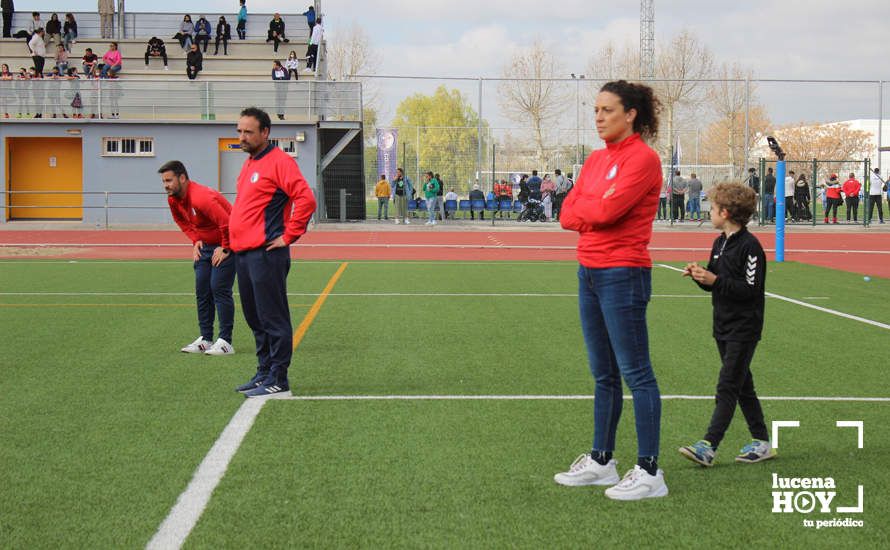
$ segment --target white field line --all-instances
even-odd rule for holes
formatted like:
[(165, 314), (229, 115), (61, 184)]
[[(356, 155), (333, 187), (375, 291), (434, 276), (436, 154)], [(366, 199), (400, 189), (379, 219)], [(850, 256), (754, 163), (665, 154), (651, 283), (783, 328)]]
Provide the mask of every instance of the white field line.
[[(526, 250), (576, 250), (576, 245), (517, 245), (495, 244), (437, 244), (433, 243), (425, 244), (399, 243), (300, 243), (298, 248), (373, 248), (396, 249), (400, 248), (413, 249), (490, 249), (505, 250), (509, 249)], [(74, 248), (128, 248), (133, 247), (150, 248), (191, 247), (186, 243), (0, 243), (0, 248), (4, 247), (21, 248), (46, 247), (59, 248), (63, 247)], [(786, 253), (864, 254), (877, 255), (890, 255), (890, 250), (858, 250), (836, 249), (786, 249)], [(710, 247), (650, 247), (648, 250), (663, 251), (710, 252)], [(774, 252), (776, 249), (766, 248), (765, 252)]]
[[(593, 400), (594, 395), (330, 395), (308, 396), (293, 395), (281, 398), (285, 400), (308, 401), (431, 401), (439, 400), (446, 401), (463, 401), (467, 400), (478, 401), (560, 401)], [(805, 401), (828, 402), (890, 402), (890, 397), (804, 396), (758, 396), (761, 401)], [(662, 395), (661, 400), (714, 400), (714, 395)], [(633, 400), (632, 395), (623, 395), (624, 400)]]
[(206, 507), (214, 490), (224, 475), (232, 458), (250, 429), (267, 399), (246, 399), (230, 421), (196, 470), (188, 486), (179, 496), (176, 502), (145, 548), (152, 550), (163, 550), (181, 547), (192, 530)]
[[(769, 292), (764, 292), (767, 297), (780, 300), (811, 309), (843, 318), (856, 321), (890, 331), (890, 324), (883, 323), (869, 319), (827, 308), (819, 306), (784, 296)], [(682, 273), (682, 269), (672, 266), (664, 264), (656, 264), (657, 266)]]

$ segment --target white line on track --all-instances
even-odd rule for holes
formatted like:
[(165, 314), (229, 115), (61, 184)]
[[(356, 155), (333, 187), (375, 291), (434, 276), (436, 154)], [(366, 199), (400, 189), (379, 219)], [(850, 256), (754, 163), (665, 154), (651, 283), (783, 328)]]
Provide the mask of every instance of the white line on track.
[[(308, 396), (293, 395), (281, 398), (286, 400), (307, 401), (424, 401), (428, 400), (459, 401), (465, 400), (520, 401), (561, 401), (590, 400), (594, 399), (594, 395), (330, 395)], [(759, 400), (770, 401), (805, 401), (828, 402), (890, 402), (890, 397), (800, 396), (759, 396)], [(661, 400), (714, 400), (714, 395), (662, 395)], [(632, 400), (632, 395), (624, 395), (624, 400)]]
[[(873, 326), (887, 330), (890, 330), (890, 324), (883, 323), (869, 319), (835, 310), (819, 306), (774, 293), (768, 292), (764, 292), (767, 297), (780, 300), (811, 309)], [(659, 267), (682, 273), (682, 269), (672, 266), (664, 264), (655, 264)]]
[(188, 486), (179, 498), (145, 548), (152, 550), (163, 550), (181, 547), (201, 516), (209, 501), (212, 493), (223, 477), (231, 460), (256, 419), (267, 398), (246, 399), (230, 421), (196, 470)]

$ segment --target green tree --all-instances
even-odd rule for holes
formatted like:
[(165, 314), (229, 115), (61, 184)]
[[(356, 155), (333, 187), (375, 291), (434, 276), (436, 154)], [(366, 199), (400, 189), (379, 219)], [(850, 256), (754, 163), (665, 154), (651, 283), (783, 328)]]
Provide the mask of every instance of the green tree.
[[(446, 191), (453, 187), (460, 193), (466, 193), (475, 181), (479, 139), (478, 133), (479, 115), (460, 92), (442, 85), (436, 89), (431, 96), (418, 93), (405, 98), (398, 106), (391, 126), (399, 129), (399, 164), (403, 164), (408, 175), (414, 180), (421, 173), (428, 171), (441, 174)], [(483, 120), (482, 129), (483, 140), (487, 133), (487, 125)]]

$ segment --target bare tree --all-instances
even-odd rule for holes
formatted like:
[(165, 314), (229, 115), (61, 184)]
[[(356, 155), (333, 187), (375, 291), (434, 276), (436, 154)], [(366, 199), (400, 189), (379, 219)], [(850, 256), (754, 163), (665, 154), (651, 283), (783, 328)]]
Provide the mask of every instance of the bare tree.
[(624, 44), (620, 49), (613, 43), (609, 41), (592, 57), (588, 61), (588, 78), (609, 81), (619, 79), (638, 80), (640, 76), (639, 67), (639, 53), (638, 48), (628, 43)]
[(328, 41), (328, 71), (330, 79), (342, 81), (358, 80), (362, 82), (364, 119), (366, 127), (371, 128), (376, 126), (378, 106), (380, 100), (379, 92), (367, 78), (358, 78), (357, 75), (371, 75), (379, 68), (382, 56), (373, 46), (369, 35), (361, 25), (353, 21), (349, 27), (333, 34)]
[(565, 83), (554, 79), (564, 77), (563, 71), (558, 61), (540, 41), (536, 40), (530, 47), (515, 54), (503, 72), (504, 82), (499, 88), (499, 102), (507, 117), (521, 124), (528, 124), (533, 130), (538, 162), (544, 164), (545, 128), (563, 113), (566, 107)]
[(686, 29), (671, 40), (667, 46), (657, 49), (660, 53), (657, 58), (656, 75), (661, 81), (652, 83), (663, 107), (667, 125), (666, 137), (669, 144), (673, 135), (674, 123), (680, 109), (684, 108), (694, 110), (699, 107), (703, 99), (702, 86), (700, 80), (709, 78), (713, 75), (714, 61), (710, 50), (698, 40), (696, 36)]

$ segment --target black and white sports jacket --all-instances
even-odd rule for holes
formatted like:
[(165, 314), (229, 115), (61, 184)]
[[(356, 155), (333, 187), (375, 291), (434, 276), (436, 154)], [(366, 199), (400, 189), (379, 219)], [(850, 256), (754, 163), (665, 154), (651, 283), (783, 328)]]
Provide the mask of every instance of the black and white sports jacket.
[(701, 288), (712, 293), (713, 317), (713, 337), (718, 340), (743, 341), (756, 341), (760, 339), (764, 320), (766, 261), (765, 253), (758, 239), (744, 227), (727, 238), (723, 233), (714, 241), (707, 269), (718, 277), (712, 287), (698, 283)]

